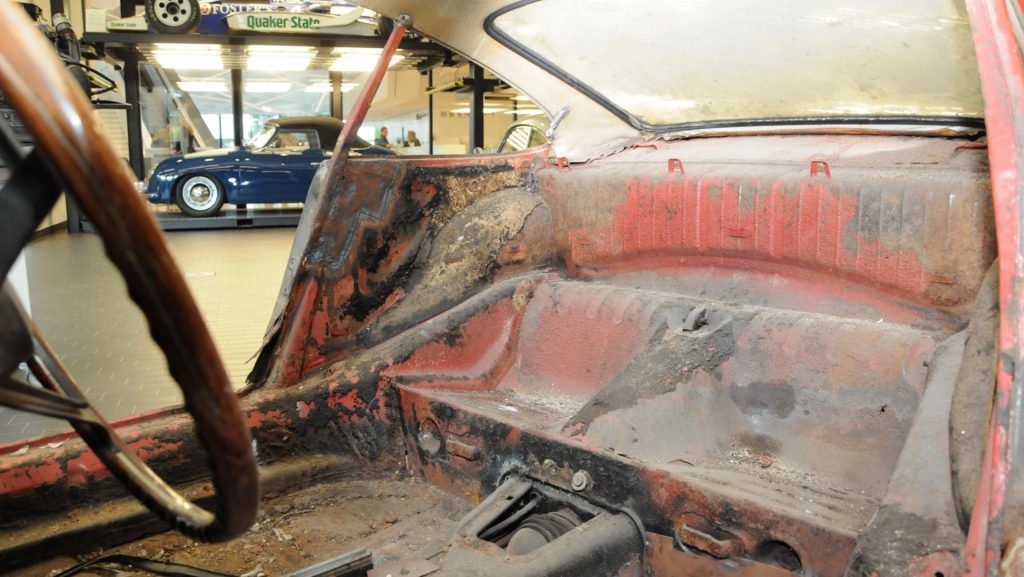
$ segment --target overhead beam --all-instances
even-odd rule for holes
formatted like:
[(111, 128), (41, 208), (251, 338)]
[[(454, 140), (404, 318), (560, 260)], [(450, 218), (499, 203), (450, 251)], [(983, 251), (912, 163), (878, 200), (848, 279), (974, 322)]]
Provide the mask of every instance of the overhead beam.
[[(100, 43), (111, 46), (133, 46), (141, 44), (204, 44), (227, 45), (231, 44), (248, 45), (277, 45), (327, 47), (383, 48), (383, 40), (376, 36), (306, 35), (248, 35), (240, 34), (224, 35), (202, 34), (164, 35), (151, 33), (108, 32), (102, 33), (88, 32), (83, 35), (83, 43)], [(406, 39), (400, 43), (399, 49), (419, 54), (445, 54), (445, 48), (435, 44)]]

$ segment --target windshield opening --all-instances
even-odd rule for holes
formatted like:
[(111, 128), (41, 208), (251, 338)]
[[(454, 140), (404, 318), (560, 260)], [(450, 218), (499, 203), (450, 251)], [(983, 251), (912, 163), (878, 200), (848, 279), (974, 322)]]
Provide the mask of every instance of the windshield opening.
[(265, 148), (269, 144), (277, 129), (277, 126), (273, 124), (265, 124), (261, 130), (246, 144), (247, 147), (255, 149), (260, 149)]
[(494, 38), (582, 91), (637, 128), (660, 130), (706, 126), (770, 124), (776, 121), (815, 123), (855, 119), (872, 122), (977, 125), (984, 114), (970, 28), (964, 6), (955, 0), (864, 0), (860, 2), (788, 0), (754, 3), (744, 0), (696, 0), (661, 3), (623, 3), (616, 0), (592, 0), (584, 11), (571, 0), (524, 0), (496, 12), (487, 19), (486, 29)]

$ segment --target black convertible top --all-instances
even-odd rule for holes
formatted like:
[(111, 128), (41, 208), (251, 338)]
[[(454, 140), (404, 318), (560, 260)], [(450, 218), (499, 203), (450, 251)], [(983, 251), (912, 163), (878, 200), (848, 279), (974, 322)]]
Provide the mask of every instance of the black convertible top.
[[(280, 127), (295, 128), (311, 128), (317, 131), (322, 149), (333, 149), (343, 126), (343, 122), (339, 119), (331, 117), (315, 116), (298, 116), (294, 117), (286, 117), (269, 120), (267, 124), (275, 124)], [(359, 148), (358, 143), (355, 147)]]
[[(318, 116), (295, 116), (271, 119), (266, 122), (270, 124), (274, 124), (280, 127), (295, 128), (312, 128), (317, 131), (322, 149), (327, 150), (333, 149), (344, 125), (343, 121), (334, 117)], [(354, 144), (356, 150), (369, 148), (373, 145), (357, 135)]]

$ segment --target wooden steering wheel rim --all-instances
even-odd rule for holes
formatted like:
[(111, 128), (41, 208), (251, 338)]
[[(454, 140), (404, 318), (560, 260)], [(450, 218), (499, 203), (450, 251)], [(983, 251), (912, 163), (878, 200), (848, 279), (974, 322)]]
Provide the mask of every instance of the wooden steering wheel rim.
[[(102, 450), (86, 439), (109, 468), (154, 512), (190, 537), (209, 541), (224, 540), (241, 534), (253, 523), (258, 509), (259, 491), (258, 474), (249, 431), (226, 373), (198, 309), (128, 171), (104, 135), (91, 104), (37, 28), (14, 2), (0, 0), (0, 22), (7, 23), (4, 37), (0, 39), (0, 89), (63, 182), (98, 231), (107, 254), (124, 277), (131, 297), (146, 315), (153, 338), (167, 358), (170, 372), (183, 391), (186, 408), (195, 420), (198, 438), (206, 451), (215, 490), (215, 506), (212, 514), (178, 496), (173, 490), (157, 498), (116, 468), (126, 466), (124, 459), (105, 458)], [(158, 479), (147, 467), (146, 473)]]

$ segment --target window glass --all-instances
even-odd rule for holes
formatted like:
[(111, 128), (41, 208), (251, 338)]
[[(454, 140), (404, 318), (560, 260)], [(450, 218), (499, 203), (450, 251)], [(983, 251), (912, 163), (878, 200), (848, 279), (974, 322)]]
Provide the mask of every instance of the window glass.
[(289, 151), (305, 151), (313, 148), (313, 144), (315, 137), (313, 132), (288, 129), (279, 129), (269, 147)]
[(494, 19), (495, 29), (504, 42), (515, 42), (588, 87), (607, 104), (648, 125), (657, 126), (746, 119), (827, 117), (982, 117), (982, 103), (970, 29), (962, 0), (861, 0), (853, 3), (839, 0), (752, 2), (745, 0), (689, 0), (685, 2), (622, 2), (618, 0), (592, 0), (583, 11), (575, 0), (541, 0), (508, 11)]
[(546, 143), (547, 139), (545, 135), (535, 128), (531, 127), (530, 142), (529, 146), (532, 147), (541, 145)]
[[(140, 93), (145, 163), (148, 169), (169, 157), (206, 149), (212, 149), (233, 145), (233, 132), (230, 128), (230, 72), (221, 70), (206, 70), (198, 71), (165, 69), (151, 63), (145, 63), (139, 68), (144, 88)], [(224, 118), (228, 119), (228, 129), (224, 130)], [(226, 98), (228, 102), (227, 108), (222, 104)]]
[[(243, 71), (243, 135), (248, 138), (259, 132), (267, 120), (280, 117), (307, 116), (327, 116), (331, 115), (330, 102), (331, 94), (327, 70), (300, 70), (278, 71), (256, 70), (251, 69)], [(230, 100), (225, 104), (230, 108)], [(253, 62), (250, 55), (250, 67)]]
[(499, 152), (511, 152), (524, 150), (530, 146), (531, 133), (532, 128), (528, 126), (516, 126), (508, 134), (506, 139), (500, 148)]
[(273, 125), (264, 125), (264, 127), (254, 136), (248, 141), (247, 146), (254, 149), (259, 149), (267, 147), (276, 131), (276, 127)]

